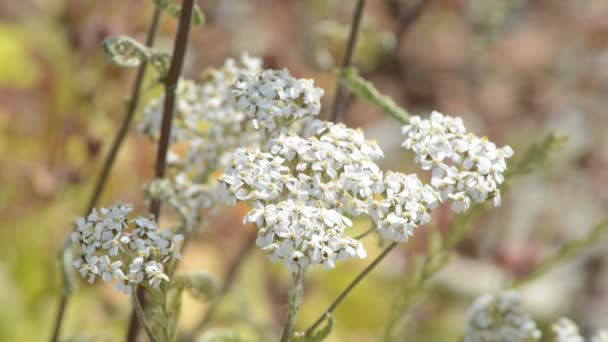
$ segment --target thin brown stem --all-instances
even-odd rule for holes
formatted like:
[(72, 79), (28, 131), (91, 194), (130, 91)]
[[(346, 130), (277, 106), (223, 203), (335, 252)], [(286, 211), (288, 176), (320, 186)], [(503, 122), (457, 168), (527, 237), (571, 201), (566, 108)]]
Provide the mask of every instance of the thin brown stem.
[(334, 301), (320, 316), (305, 332), (305, 336), (310, 336), (315, 330), (341, 303), (347, 296), (356, 286), (356, 285), (368, 275), (399, 243), (393, 242), (380, 253), (372, 262), (372, 263), (365, 268), (340, 294)]
[[(132, 87), (131, 94), (126, 113), (120, 128), (114, 138), (109, 152), (104, 161), (101, 172), (96, 182), (93, 193), (90, 198), (83, 216), (87, 216), (97, 204), (101, 196), (106, 184), (118, 153), (126, 136), (133, 118), (138, 106), (147, 64), (144, 62), (139, 67)], [(62, 325), (69, 299), (69, 291), (64, 289), (59, 301), (57, 314), (50, 341), (55, 342), (59, 339)], [(145, 44), (149, 47), (153, 46), (157, 34), (162, 11), (157, 8), (154, 13), (153, 18), (148, 31)], [(68, 235), (63, 247), (62, 257), (67, 249), (71, 247), (71, 241)], [(64, 287), (68, 285), (64, 284)]]
[(243, 244), (237, 254), (229, 265), (228, 265), (226, 274), (225, 274), (221, 289), (209, 306), (206, 313), (193, 330), (184, 337), (184, 341), (190, 341), (212, 321), (219, 306), (221, 300), (230, 290), (233, 284), (239, 269), (246, 257), (255, 245), (256, 235), (251, 235)]
[[(179, 20), (177, 32), (174, 44), (170, 67), (164, 82), (165, 92), (160, 138), (157, 153), (155, 168), (155, 178), (164, 178), (166, 167), (166, 158), (170, 142), (170, 135), (175, 106), (176, 96), (176, 90), (183, 66), (186, 51), (188, 44), (188, 39), (191, 27), (194, 4), (194, 0), (184, 0), (182, 4), (182, 9)], [(131, 316), (129, 327), (127, 334), (126, 341), (133, 342), (136, 340), (139, 329), (139, 324), (134, 311)], [(150, 212), (158, 222), (161, 204), (159, 200), (152, 200), (150, 207)], [(137, 292), (137, 297), (141, 302), (142, 308), (145, 308), (144, 288), (139, 288)]]
[[(361, 21), (365, 4), (365, 0), (358, 0), (353, 15), (350, 34), (347, 47), (341, 67), (342, 70), (349, 67), (352, 63)], [(340, 120), (340, 116), (346, 101), (347, 91), (338, 79), (336, 87), (336, 91), (332, 108), (330, 121), (337, 122)]]
[(395, 50), (397, 54), (401, 46), (402, 39), (404, 35), (415, 21), (419, 18), (423, 11), (427, 6), (431, 4), (431, 0), (419, 0), (416, 4), (408, 8), (400, 7), (399, 21), (399, 25), (397, 30), (395, 34), (396, 41)]

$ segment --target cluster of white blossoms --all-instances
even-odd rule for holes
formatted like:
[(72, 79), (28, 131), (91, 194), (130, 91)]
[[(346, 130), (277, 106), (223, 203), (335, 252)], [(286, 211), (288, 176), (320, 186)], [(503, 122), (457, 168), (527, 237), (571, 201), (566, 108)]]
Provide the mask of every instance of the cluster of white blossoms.
[(430, 214), (440, 201), (438, 193), (431, 187), (422, 183), (416, 175), (406, 175), (402, 173), (394, 172), (387, 172), (384, 178), (384, 189), (380, 194), (380, 199), (372, 201), (369, 207), (369, 214), (376, 226), (379, 232), (384, 239), (394, 241), (407, 241), (413, 234), (415, 228), (428, 222), (432, 219)]
[[(211, 68), (204, 71), (200, 81), (180, 79), (176, 93), (177, 103), (171, 133), (171, 147), (168, 158), (171, 184), (175, 191), (164, 191), (162, 199), (180, 205), (184, 209), (188, 208), (191, 212), (188, 216), (192, 218), (201, 218), (197, 211), (216, 207), (219, 199), (224, 197), (216, 177), (216, 173), (223, 170), (231, 158), (232, 152), (239, 147), (260, 145), (265, 136), (254, 128), (244, 111), (240, 109), (231, 94), (233, 84), (240, 77), (260, 71), (262, 60), (245, 54), (239, 60), (227, 59), (221, 68)], [(164, 97), (150, 101), (139, 124), (139, 130), (155, 139), (159, 137)], [(167, 197), (170, 193), (177, 194), (179, 198)], [(187, 213), (183, 211), (182, 216)]]
[(438, 190), (444, 200), (450, 200), (454, 211), (458, 213), (464, 212), (474, 203), (480, 203), (492, 198), (496, 207), (500, 204), (500, 191), (498, 187), (504, 180), (504, 173), (506, 169), (506, 160), (514, 154), (509, 145), (498, 149), (495, 144), (484, 138), (478, 137), (471, 133), (467, 133), (461, 118), (445, 116), (437, 112), (433, 112), (428, 120), (415, 116), (411, 117), (408, 124), (403, 127), (402, 131), (406, 138), (401, 146), (416, 153), (416, 162), (425, 170), (432, 170), (432, 176), (431, 185)]
[[(469, 310), (468, 327), (465, 338), (465, 342), (532, 342), (541, 340), (542, 334), (534, 320), (523, 310), (519, 293), (514, 290), (508, 290), (495, 295), (486, 294), (476, 299)], [(568, 318), (561, 318), (551, 325), (552, 336), (551, 341), (558, 342), (585, 342), (576, 324)], [(608, 331), (601, 330), (588, 341), (593, 342), (608, 342)]]
[(253, 208), (244, 220), (256, 224), (258, 231), (258, 245), (268, 253), (273, 261), (282, 260), (293, 272), (315, 264), (323, 264), (328, 268), (334, 267), (336, 260), (366, 256), (363, 247), (344, 234), (349, 225), (347, 217), (365, 215), (371, 217), (383, 239), (396, 242), (407, 241), (416, 228), (429, 222), (432, 210), (441, 202), (451, 200), (453, 209), (458, 212), (466, 211), (473, 202), (482, 202), (492, 197), (497, 206), (500, 202), (498, 185), (504, 181), (505, 159), (513, 155), (509, 146), (499, 149), (486, 139), (467, 134), (461, 119), (453, 119), (434, 112), (428, 121), (415, 116), (403, 130), (407, 137), (403, 146), (416, 152), (416, 161), (425, 170), (434, 170), (431, 185), (424, 185), (415, 174), (410, 175), (394, 172), (383, 173), (375, 162), (384, 155), (376, 143), (365, 139), (362, 131), (318, 120), (308, 120), (299, 135), (286, 127), (299, 120), (319, 114), (322, 90), (314, 87), (312, 80), (293, 79), (287, 71), (266, 70), (242, 75), (233, 87), (232, 94), (239, 107), (247, 113), (255, 128), (265, 132), (268, 139), (264, 145), (236, 149), (220, 180), (225, 186), (228, 203), (233, 204), (237, 201), (247, 202)]
[(126, 294), (131, 294), (133, 287), (138, 284), (146, 284), (153, 287), (158, 287), (162, 281), (170, 281), (165, 271), (165, 266), (172, 260), (180, 257), (179, 252), (183, 238), (182, 234), (174, 234), (169, 230), (160, 231), (152, 218), (139, 216), (129, 221), (128, 215), (132, 210), (131, 205), (118, 204), (108, 208), (94, 209), (86, 218), (82, 217), (77, 219), (75, 228), (70, 237), (76, 253), (76, 257), (73, 263), (83, 277), (88, 278), (89, 283), (93, 283), (97, 277), (101, 277), (103, 282), (108, 282), (113, 278), (118, 280), (117, 289)]
[[(561, 318), (551, 325), (551, 329), (554, 335), (554, 342), (585, 342), (585, 340), (580, 334), (578, 326), (571, 320), (567, 318)], [(601, 330), (591, 337), (590, 342), (608, 342), (608, 330)]]
[(336, 211), (309, 206), (290, 200), (280, 202), (276, 205), (272, 204), (251, 210), (245, 217), (244, 221), (253, 223), (260, 227), (256, 243), (260, 248), (268, 253), (272, 262), (283, 260), (290, 271), (295, 272), (305, 269), (308, 265), (323, 264), (326, 269), (334, 268), (337, 260), (347, 259), (356, 257), (365, 258), (366, 252), (360, 242), (344, 235), (344, 230), (352, 225), (351, 221)]
[(559, 320), (552, 324), (551, 329), (555, 337), (554, 340), (556, 342), (585, 342), (585, 340), (580, 334), (578, 327), (574, 322), (567, 318), (560, 318)]
[(249, 115), (255, 128), (259, 128), (270, 133), (280, 130), (295, 120), (310, 116), (318, 115), (321, 107), (320, 100), (324, 92), (321, 88), (314, 87), (314, 82), (309, 79), (298, 79), (291, 76), (287, 70), (267, 70), (254, 74), (244, 74), (236, 81), (233, 87), (233, 95), (238, 103), (239, 107)]
[(476, 299), (469, 310), (468, 317), (468, 327), (465, 338), (465, 342), (530, 342), (540, 340), (542, 334), (535, 322), (522, 308), (520, 295), (515, 291), (510, 290), (494, 295), (486, 294)]

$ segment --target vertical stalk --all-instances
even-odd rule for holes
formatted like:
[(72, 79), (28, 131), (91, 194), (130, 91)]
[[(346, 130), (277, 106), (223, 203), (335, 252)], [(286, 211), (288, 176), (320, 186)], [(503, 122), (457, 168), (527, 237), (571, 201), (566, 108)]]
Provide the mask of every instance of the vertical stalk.
[(303, 292), (303, 288), (304, 270), (300, 270), (293, 275), (293, 286), (289, 293), (289, 297), (287, 311), (287, 315), (280, 340), (280, 342), (291, 342), (293, 338), (295, 327), (296, 319), (302, 302)]
[[(357, 40), (361, 20), (363, 15), (363, 11), (365, 4), (365, 0), (358, 0), (353, 15), (351, 29), (348, 41), (347, 49), (342, 62), (341, 71), (347, 68), (351, 65)], [(335, 122), (339, 121), (346, 99), (346, 90), (339, 80), (337, 82), (336, 91), (334, 99), (330, 121)]]
[[(182, 4), (182, 10), (179, 19), (177, 33), (175, 38), (171, 62), (167, 75), (164, 81), (165, 93), (160, 137), (155, 166), (155, 178), (164, 178), (166, 167), (166, 158), (170, 141), (170, 135), (175, 106), (176, 96), (176, 90), (183, 66), (186, 51), (188, 44), (188, 39), (192, 23), (192, 17), (194, 5), (194, 0), (184, 0)], [(136, 341), (140, 326), (135, 310), (133, 310), (130, 320), (129, 327), (127, 332), (126, 341), (131, 342)], [(158, 223), (160, 211), (160, 200), (152, 200), (150, 207), (150, 212)], [(145, 291), (143, 287), (138, 287), (137, 297), (142, 307), (142, 311), (145, 307)]]
[[(106, 184), (118, 153), (126, 136), (131, 123), (138, 106), (147, 63), (143, 62), (139, 67), (132, 88), (127, 110), (119, 130), (114, 138), (109, 152), (104, 161), (101, 172), (97, 180), (92, 194), (88, 202), (85, 212), (82, 216), (87, 216), (97, 204)], [(69, 299), (70, 294), (67, 288), (66, 278), (64, 275), (64, 289), (59, 301), (58, 309), (50, 341), (55, 342), (59, 339), (62, 325)], [(153, 47), (158, 30), (161, 15), (162, 11), (156, 7), (150, 26), (148, 30), (145, 44), (149, 47)], [(67, 250), (71, 247), (71, 241), (69, 235), (64, 243), (61, 258), (63, 259)]]

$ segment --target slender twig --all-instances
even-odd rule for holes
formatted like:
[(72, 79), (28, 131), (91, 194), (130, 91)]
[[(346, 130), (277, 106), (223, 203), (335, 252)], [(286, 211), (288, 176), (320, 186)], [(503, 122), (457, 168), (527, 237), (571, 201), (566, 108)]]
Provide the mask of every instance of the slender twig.
[(151, 342), (156, 342), (155, 334), (154, 333), (149, 323), (146, 318), (145, 313), (142, 306), (140, 301), (135, 292), (132, 296), (134, 305), (134, 311), (136, 314), (138, 319), (143, 327)]
[[(169, 70), (164, 81), (165, 91), (160, 137), (155, 167), (155, 178), (164, 178), (166, 167), (166, 158), (169, 146), (171, 129), (176, 97), (176, 90), (183, 66), (192, 20), (192, 16), (194, 5), (194, 0), (184, 0), (182, 4), (182, 10), (180, 16)], [(139, 326), (135, 311), (132, 312), (129, 327), (127, 334), (126, 341), (133, 342), (136, 340)], [(150, 207), (150, 212), (158, 222), (160, 211), (160, 200), (152, 200)], [(145, 307), (144, 293), (145, 291), (141, 286), (137, 292), (138, 298), (141, 302), (142, 307)]]
[(354, 239), (359, 240), (365, 237), (374, 232), (376, 228), (375, 225), (372, 224), (372, 226), (360, 234), (354, 237)]
[(404, 35), (412, 25), (420, 16), (425, 8), (431, 3), (431, 0), (419, 0), (416, 4), (407, 8), (400, 6), (399, 24), (398, 28), (395, 34), (396, 43), (395, 48), (395, 54), (397, 54), (400, 48), (402, 39)]
[[(350, 34), (347, 47), (341, 67), (342, 70), (349, 67), (351, 65), (359, 31), (361, 21), (365, 4), (365, 0), (358, 0), (353, 15)], [(330, 121), (336, 122), (339, 120), (344, 103), (346, 99), (346, 90), (338, 79), (336, 87), (336, 91), (332, 108), (331, 117)]]
[(228, 293), (232, 286), (238, 273), (238, 271), (255, 244), (256, 235), (251, 235), (242, 245), (239, 251), (227, 268), (227, 271), (222, 282), (222, 286), (217, 295), (210, 304), (205, 314), (192, 331), (186, 334), (183, 340), (185, 341), (189, 341), (193, 340), (197, 333), (201, 331), (211, 322), (215, 315), (219, 306), (221, 299)]
[(310, 336), (314, 331), (326, 318), (330, 314), (337, 308), (350, 292), (355, 288), (357, 284), (367, 276), (399, 243), (393, 242), (387, 247), (373, 260), (371, 264), (366, 267), (341, 293), (334, 301), (320, 316), (305, 332), (305, 336)]
[[(139, 103), (140, 95), (147, 65), (144, 61), (140, 66), (137, 71), (124, 119), (113, 141), (109, 152), (104, 161), (101, 172), (96, 182), (94, 190), (90, 198), (83, 216), (87, 216), (97, 204), (107, 182), (111, 170), (114, 164), (116, 157), (125, 138)], [(59, 301), (58, 310), (53, 330), (50, 341), (54, 342), (58, 340), (70, 295), (68, 290), (65, 289), (67, 285), (66, 279), (64, 279), (64, 289)], [(158, 30), (161, 15), (162, 11), (156, 7), (146, 38), (146, 46), (151, 47), (153, 46)], [(69, 235), (64, 244), (62, 252), (62, 259), (67, 250), (71, 247), (71, 241)]]
[(557, 252), (534, 268), (529, 274), (522, 278), (517, 280), (513, 285), (515, 287), (521, 287), (541, 277), (556, 266), (574, 258), (580, 255), (599, 240), (608, 229), (608, 221), (605, 221), (596, 225), (588, 236), (570, 241), (561, 246)]
[(299, 311), (301, 305), (303, 294), (303, 290), (304, 270), (300, 270), (293, 275), (293, 286), (289, 293), (289, 297), (287, 311), (287, 315), (281, 336), (280, 342), (291, 342), (294, 334), (297, 315)]

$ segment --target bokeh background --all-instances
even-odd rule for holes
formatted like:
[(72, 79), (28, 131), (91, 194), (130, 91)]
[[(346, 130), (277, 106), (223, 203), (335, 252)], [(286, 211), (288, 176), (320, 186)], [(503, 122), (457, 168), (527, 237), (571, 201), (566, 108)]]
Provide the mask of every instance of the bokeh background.
[[(608, 0), (432, 0), (420, 7), (419, 0), (368, 0), (355, 62), (361, 73), (412, 113), (425, 115), (434, 110), (463, 117), (468, 128), (502, 145), (509, 144), (519, 155), (550, 131), (569, 136), (569, 142), (533, 173), (513, 179), (504, 193), (503, 206), (474, 217), (468, 237), (457, 247), (457, 253), (412, 305), (399, 341), (457, 341), (465, 330), (466, 308), (475, 295), (500, 289), (523, 275), (569, 240), (584, 237), (608, 212)], [(106, 64), (99, 45), (107, 35), (127, 34), (143, 41), (153, 9), (150, 0), (0, 0), (0, 341), (44, 341), (49, 335), (62, 282), (57, 255), (75, 217), (82, 214), (108, 147), (120, 121), (135, 72)], [(193, 29), (184, 74), (195, 79), (207, 67), (221, 65), (226, 57), (237, 57), (244, 51), (263, 57), (267, 67), (286, 68), (299, 77), (314, 78), (317, 85), (325, 89), (324, 112), (329, 110), (335, 87), (335, 69), (343, 53), (355, 0), (216, 0), (199, 2), (207, 17), (207, 25)], [(576, 320), (585, 332), (608, 327), (608, 243), (605, 239), (523, 289), (526, 307), (542, 325), (564, 314)], [(415, 238), (395, 251), (336, 311), (336, 325), (329, 341), (377, 341), (392, 312), (392, 305), (405, 288), (411, 257), (424, 253), (429, 227), (419, 229)], [(237, 272), (235, 281), (210, 327), (235, 328), (256, 341), (256, 331), (270, 331), (280, 325), (290, 280), (282, 266), (270, 264), (260, 252), (252, 249)], [(110, 340), (122, 339), (130, 309), (129, 300), (108, 286), (83, 284), (68, 308), (64, 336), (87, 336)], [(184, 253), (183, 270), (204, 270), (220, 278), (254, 230), (241, 224), (242, 208), (224, 210), (208, 218), (209, 224)], [(131, 202), (144, 212), (141, 185), (152, 177), (155, 145), (132, 131), (120, 155), (100, 204), (108, 205), (116, 201)], [(412, 157), (400, 148), (399, 124), (373, 106), (351, 98), (345, 120), (350, 127), (364, 127), (367, 137), (378, 140), (385, 152), (384, 169), (413, 170)], [(304, 309), (299, 318), (299, 328), (308, 326), (347, 283), (370, 261), (341, 262), (331, 273), (316, 269), (307, 277)], [(186, 330), (198, 322), (207, 305), (186, 296), (181, 323)], [(177, 21), (164, 18), (158, 48), (169, 52)], [(433, 222), (441, 230), (449, 229), (454, 217), (442, 210)], [(375, 236), (364, 240), (370, 256), (381, 250)], [(147, 87), (144, 98), (154, 96), (159, 90)], [(356, 229), (364, 229), (367, 222), (359, 222)]]

